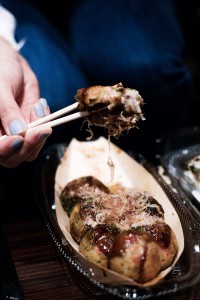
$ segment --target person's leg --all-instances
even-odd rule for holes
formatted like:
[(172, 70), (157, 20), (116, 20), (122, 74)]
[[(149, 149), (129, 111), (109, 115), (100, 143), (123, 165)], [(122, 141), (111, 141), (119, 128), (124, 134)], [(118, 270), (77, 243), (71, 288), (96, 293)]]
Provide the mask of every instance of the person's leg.
[(20, 52), (28, 61), (36, 75), (39, 81), (41, 96), (42, 97), (46, 98), (52, 111), (54, 111), (64, 107), (75, 101), (74, 96), (78, 88), (84, 87), (88, 85), (87, 81), (81, 72), (81, 71), (66, 42), (63, 38), (56, 30), (34, 6), (28, 1), (13, 0), (1, 1), (4, 6), (13, 13), (17, 21), (16, 38), (19, 40), (24, 39), (26, 40), (25, 45), (21, 48)]
[(192, 107), (191, 102), (191, 75), (184, 62), (184, 41), (172, 2), (156, 0), (151, 1), (141, 0), (129, 0), (131, 1), (116, 0), (104, 1), (100, 0), (87, 0), (81, 1), (71, 18), (71, 27), (70, 36), (74, 52), (79, 59), (81, 65), (90, 80), (91, 84), (113, 84), (121, 82), (125, 85), (138, 89), (144, 99), (145, 104), (144, 109), (147, 121), (145, 126), (150, 130), (150, 125), (155, 130), (162, 131), (189, 124), (190, 112)]

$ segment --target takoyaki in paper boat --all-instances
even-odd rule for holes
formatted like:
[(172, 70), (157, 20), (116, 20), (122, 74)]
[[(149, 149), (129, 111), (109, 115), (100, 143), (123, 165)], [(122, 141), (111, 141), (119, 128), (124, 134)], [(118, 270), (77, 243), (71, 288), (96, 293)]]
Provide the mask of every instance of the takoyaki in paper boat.
[[(97, 140), (81, 142), (74, 138), (66, 148), (65, 152), (57, 168), (55, 178), (55, 195), (56, 215), (58, 223), (65, 237), (76, 253), (77, 259), (83, 268), (89, 272), (96, 281), (106, 284), (115, 285), (135, 285), (145, 287), (152, 286), (159, 282), (170, 272), (182, 253), (184, 246), (184, 237), (182, 227), (177, 213), (170, 200), (161, 186), (148, 170), (133, 158), (117, 146), (112, 143), (109, 144), (105, 138), (101, 137)], [(155, 277), (148, 281), (143, 282), (135, 280), (109, 267), (103, 267), (90, 260), (80, 253), (79, 249), (79, 245), (72, 236), (70, 230), (70, 223), (69, 216), (61, 203), (60, 197), (63, 190), (67, 184), (77, 179), (88, 176), (92, 176), (101, 182), (112, 191), (116, 191), (119, 187), (123, 187), (127, 191), (141, 191), (146, 193), (158, 201), (164, 212), (164, 222), (172, 229), (176, 239), (177, 250), (174, 258), (171, 264), (167, 268), (160, 270)], [(111, 156), (114, 167), (114, 174), (113, 168), (108, 165), (108, 160)], [(152, 268), (155, 268), (155, 262)], [(117, 262), (115, 261), (113, 265)]]

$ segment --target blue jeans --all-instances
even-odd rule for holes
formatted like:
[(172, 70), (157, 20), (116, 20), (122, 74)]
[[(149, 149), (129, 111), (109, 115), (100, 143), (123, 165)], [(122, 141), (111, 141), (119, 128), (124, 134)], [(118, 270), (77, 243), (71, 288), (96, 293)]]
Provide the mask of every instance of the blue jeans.
[(138, 89), (144, 100), (145, 104), (143, 110), (147, 120), (138, 126), (147, 131), (161, 132), (184, 126), (192, 125), (192, 101), (193, 97), (191, 72), (187, 69), (184, 59), (185, 42), (171, 1), (165, 1), (155, 0), (151, 1), (141, 0), (97, 0), (73, 1), (77, 4), (70, 11), (66, 11), (66, 16), (62, 21), (62, 33), (58, 31), (54, 25), (46, 19), (44, 15), (36, 9), (31, 1), (13, 0), (0, 2), (16, 16), (18, 23), (16, 34), (18, 40), (26, 38), (26, 43), (20, 52), (28, 61), (38, 78), (40, 86), (41, 96), (47, 99), (52, 111), (56, 110), (74, 102), (74, 96), (78, 88), (94, 84), (111, 85), (121, 82), (126, 86)]
[(21, 48), (20, 52), (27, 60), (38, 78), (40, 89), (40, 95), (47, 99), (52, 112), (62, 108), (75, 101), (74, 97), (76, 90), (82, 86), (87, 86), (88, 83), (81, 71), (76, 59), (64, 39), (40, 12), (28, 1), (12, 1), (2, 1), (2, 4), (14, 14), (17, 20), (16, 40), (20, 41), (22, 39), (26, 39), (25, 45)]

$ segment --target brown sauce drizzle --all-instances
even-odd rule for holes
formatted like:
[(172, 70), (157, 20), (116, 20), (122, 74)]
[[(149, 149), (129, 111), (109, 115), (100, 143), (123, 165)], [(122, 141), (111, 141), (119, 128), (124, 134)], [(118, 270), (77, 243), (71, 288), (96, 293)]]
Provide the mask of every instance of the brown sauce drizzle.
[(163, 248), (168, 248), (170, 244), (171, 236), (171, 228), (166, 224), (158, 224), (150, 226), (147, 227), (147, 231), (151, 234), (158, 244)]
[(146, 260), (148, 247), (147, 246), (143, 246), (143, 247), (142, 251), (143, 250), (141, 254), (140, 262), (139, 273), (138, 282), (143, 282), (144, 280), (144, 267)]
[(109, 230), (104, 226), (103, 226), (99, 225), (101, 226), (96, 226), (93, 232), (92, 237), (92, 238), (94, 242), (98, 247), (101, 252), (106, 255), (108, 255), (113, 245), (116, 234), (115, 230)]

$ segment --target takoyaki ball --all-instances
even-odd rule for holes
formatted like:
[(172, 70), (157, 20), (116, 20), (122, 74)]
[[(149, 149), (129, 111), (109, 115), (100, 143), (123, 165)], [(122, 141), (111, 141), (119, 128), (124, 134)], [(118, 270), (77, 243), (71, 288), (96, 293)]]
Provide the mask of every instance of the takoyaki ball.
[(170, 227), (169, 225), (164, 222), (159, 222), (152, 225), (144, 227), (144, 231), (148, 232), (153, 237), (160, 247), (161, 251), (161, 261), (162, 269), (164, 269), (171, 265), (176, 255), (178, 247), (176, 237), (173, 231)]
[(112, 247), (115, 237), (119, 231), (119, 230), (113, 227), (102, 224), (103, 225), (98, 225), (93, 229), (88, 231), (84, 236), (80, 243), (79, 250), (87, 259), (101, 266), (102, 267), (108, 267), (108, 256)]
[(78, 203), (74, 205), (71, 212), (69, 221), (70, 223), (70, 232), (75, 241), (79, 243), (82, 238), (86, 232), (91, 228), (85, 224), (84, 219), (82, 219), (82, 217), (80, 213), (81, 205), (81, 203)]
[(69, 220), (70, 226), (70, 232), (73, 238), (79, 243), (80, 241), (87, 231), (95, 227), (97, 224), (94, 217), (92, 213), (94, 207), (93, 198), (82, 201), (74, 205), (71, 212)]
[(151, 236), (151, 235), (147, 233), (142, 231), (132, 230), (127, 230), (129, 231), (124, 231), (118, 234), (115, 239), (109, 258), (109, 265), (110, 269), (134, 280), (139, 283), (143, 283), (147, 282), (151, 280), (157, 276), (161, 269), (160, 258), (160, 247)]
[(108, 194), (110, 192), (109, 190), (102, 182), (95, 178), (91, 176), (84, 176), (86, 177), (81, 177), (70, 182), (65, 186), (61, 193), (60, 198), (61, 203), (64, 209), (67, 213), (69, 216), (70, 214), (72, 209), (75, 204), (80, 201), (88, 198), (88, 195), (93, 194), (100, 192), (103, 192)]
[(141, 108), (143, 105), (143, 100), (137, 90), (129, 88), (124, 88), (121, 82), (117, 84), (112, 86), (92, 86), (84, 88), (79, 89), (76, 94), (75, 98), (78, 102), (78, 109), (81, 111), (88, 110), (90, 113), (87, 119), (91, 125), (100, 126), (108, 129), (108, 134), (112, 136), (119, 137), (121, 133), (135, 127), (137, 122), (141, 119), (143, 119), (143, 116)]

